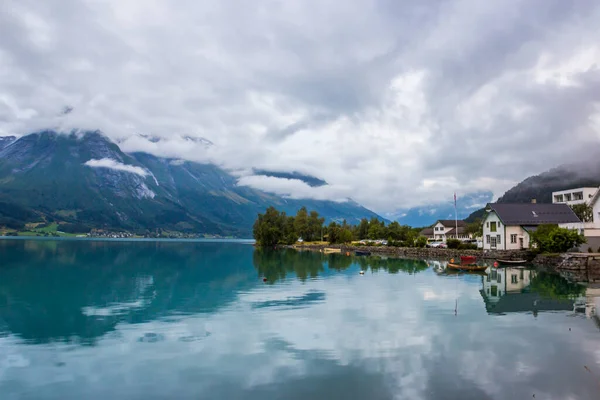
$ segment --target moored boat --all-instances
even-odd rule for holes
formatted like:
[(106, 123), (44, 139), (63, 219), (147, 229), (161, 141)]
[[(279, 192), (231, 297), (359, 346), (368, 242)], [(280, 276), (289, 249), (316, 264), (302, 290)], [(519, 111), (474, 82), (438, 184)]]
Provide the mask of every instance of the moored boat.
[(476, 257), (474, 256), (460, 256), (461, 263), (466, 263), (468, 264), (473, 263), (476, 261)]
[(327, 254), (336, 253), (341, 253), (341, 249), (337, 248), (324, 248), (323, 251), (323, 253)]
[(462, 271), (470, 271), (479, 272), (484, 271), (488, 268), (487, 266), (469, 265), (462, 265), (450, 263), (448, 263), (446, 268), (451, 270)]
[(363, 251), (357, 250), (356, 252), (355, 250), (355, 255), (358, 256), (370, 256), (371, 254), (371, 252), (367, 251)]

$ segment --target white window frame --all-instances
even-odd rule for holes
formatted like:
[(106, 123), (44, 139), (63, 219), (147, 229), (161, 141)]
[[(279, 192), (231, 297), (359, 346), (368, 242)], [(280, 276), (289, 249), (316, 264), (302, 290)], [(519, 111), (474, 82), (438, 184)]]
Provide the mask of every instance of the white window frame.
[(517, 242), (517, 234), (511, 234), (510, 237), (510, 243), (512, 244), (516, 244)]

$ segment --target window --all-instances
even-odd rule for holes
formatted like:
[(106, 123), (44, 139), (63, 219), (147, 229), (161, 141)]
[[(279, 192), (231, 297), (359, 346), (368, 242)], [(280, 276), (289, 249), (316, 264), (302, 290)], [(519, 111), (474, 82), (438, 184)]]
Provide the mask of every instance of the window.
[(497, 280), (498, 276), (498, 272), (497, 270), (493, 270), (491, 274), (491, 278), (494, 280)]
[(490, 244), (490, 235), (486, 235), (486, 244)]
[(502, 275), (500, 272), (497, 276), (497, 283), (502, 283)]
[(521, 268), (520, 273), (520, 279), (523, 280), (524, 278), (524, 272)]
[[(487, 277), (487, 282), (490, 282), (491, 276), (488, 272)], [(487, 290), (489, 291), (489, 289)], [(489, 294), (489, 292), (487, 293)]]
[(517, 242), (517, 234), (511, 234), (510, 237), (511, 244), (516, 244)]
[(486, 222), (486, 228), (489, 228), (489, 222)]
[(511, 277), (511, 283), (513, 284), (517, 284), (518, 282), (518, 276), (516, 274), (512, 274)]
[(497, 244), (501, 244), (501, 235), (497, 235)]
[(490, 223), (490, 231), (492, 232), (496, 232), (497, 230), (496, 222), (495, 221)]
[(555, 202), (563, 202), (563, 195), (556, 195), (554, 196), (555, 198)]
[(566, 194), (564, 195), (565, 201), (571, 201), (572, 199), (572, 197), (570, 193), (568, 194)]
[(583, 200), (583, 192), (576, 192), (574, 193), (573, 194), (573, 200)]
[(501, 222), (498, 222), (497, 224), (499, 229), (501, 226)]

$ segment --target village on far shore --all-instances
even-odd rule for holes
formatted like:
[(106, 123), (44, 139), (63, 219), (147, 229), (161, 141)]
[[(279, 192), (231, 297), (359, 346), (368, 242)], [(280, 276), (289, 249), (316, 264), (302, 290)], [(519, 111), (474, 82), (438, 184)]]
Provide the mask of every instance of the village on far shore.
[[(497, 203), (489, 203), (486, 207), (486, 212), (481, 221), (482, 225), (481, 236), (467, 232), (467, 222), (463, 220), (438, 220), (433, 226), (423, 229), (420, 234), (428, 238), (428, 247), (444, 247), (448, 239), (456, 239), (466, 242), (477, 243), (478, 248), (485, 250), (516, 250), (529, 249), (531, 245), (531, 234), (537, 230), (540, 225), (557, 225), (561, 228), (575, 230), (586, 238), (586, 242), (579, 247), (580, 251), (600, 248), (600, 187), (582, 187), (573, 189), (557, 191), (552, 193), (552, 203), (537, 203), (536, 199), (532, 199), (530, 203), (515, 203), (511, 204)], [(573, 211), (574, 207), (584, 210), (579, 216)]]

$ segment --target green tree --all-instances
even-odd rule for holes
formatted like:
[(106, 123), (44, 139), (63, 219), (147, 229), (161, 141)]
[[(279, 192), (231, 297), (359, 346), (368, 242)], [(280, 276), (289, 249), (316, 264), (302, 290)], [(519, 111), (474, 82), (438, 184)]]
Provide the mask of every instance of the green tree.
[(423, 236), (419, 236), (416, 240), (415, 245), (415, 247), (423, 248), (424, 247), (427, 245), (427, 237)]
[(388, 230), (387, 234), (388, 238), (388, 242), (390, 238), (394, 241), (404, 240), (405, 238), (402, 237), (403, 233), (403, 227), (396, 221), (394, 221), (389, 224), (387, 228)]
[(358, 238), (359, 240), (363, 240), (368, 238), (369, 230), (369, 222), (366, 218), (362, 218), (358, 226)]
[(531, 236), (531, 240), (541, 252), (561, 253), (567, 251), (572, 248), (577, 247), (586, 242), (585, 237), (579, 234), (576, 230), (572, 230), (558, 227), (557, 225), (540, 225)]
[(285, 218), (284, 225), (284, 240), (286, 245), (291, 245), (297, 242), (299, 236), (296, 232), (295, 227), (295, 218), (292, 216), (285, 216), (285, 213), (282, 213), (283, 218)]
[(340, 228), (337, 223), (333, 222), (331, 222), (328, 227), (327, 230), (328, 239), (329, 243), (334, 244), (339, 243)]
[(386, 238), (385, 223), (374, 217), (368, 222), (368, 236), (367, 234), (368, 239), (374, 240)]
[(592, 222), (593, 220), (593, 208), (589, 205), (585, 203), (580, 204), (572, 205), (571, 206), (571, 207), (574, 212), (582, 222)]
[(320, 239), (323, 233), (323, 226), (325, 219), (319, 216), (318, 211), (311, 211), (309, 217), (308, 221), (309, 229), (311, 237), (311, 240), (316, 240)]
[(352, 231), (348, 228), (341, 228), (339, 235), (339, 243), (347, 244), (352, 242), (353, 236)]
[(295, 217), (294, 223), (295, 233), (305, 241), (311, 241), (312, 237), (311, 238), (308, 217), (308, 212), (306, 207), (301, 207), (298, 211)]
[(482, 237), (483, 235), (483, 224), (482, 219), (478, 218), (466, 226), (465, 230), (467, 234), (473, 235), (473, 237)]
[(283, 227), (281, 215), (274, 207), (269, 207), (264, 214), (258, 214), (258, 217), (253, 227), (253, 235), (258, 245), (262, 247), (273, 247), (278, 244), (283, 236)]

